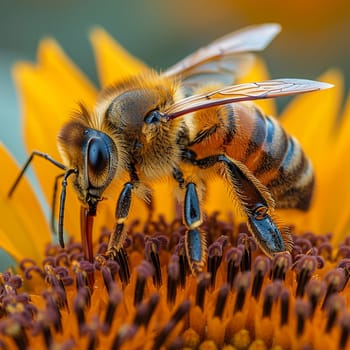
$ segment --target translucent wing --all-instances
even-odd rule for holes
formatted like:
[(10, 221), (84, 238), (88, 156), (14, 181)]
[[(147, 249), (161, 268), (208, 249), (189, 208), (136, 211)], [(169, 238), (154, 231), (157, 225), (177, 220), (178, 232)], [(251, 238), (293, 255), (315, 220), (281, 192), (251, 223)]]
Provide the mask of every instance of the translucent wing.
[(229, 34), (200, 49), (166, 70), (163, 74), (167, 76), (177, 76), (183, 81), (186, 88), (192, 85), (197, 85), (204, 82), (219, 81), (225, 84), (232, 84), (235, 78), (247, 71), (253, 60), (253, 56), (248, 54), (248, 52), (259, 51), (263, 50), (280, 31), (280, 25), (272, 23), (247, 27)]
[(202, 109), (225, 104), (246, 101), (261, 99), (271, 98), (321, 90), (332, 87), (331, 84), (309, 80), (299, 79), (278, 79), (260, 82), (241, 84), (229, 86), (203, 94), (195, 95), (183, 99), (177, 102), (164, 111), (165, 117), (168, 119), (172, 119), (185, 114)]
[(194, 69), (186, 72), (186, 76), (182, 76), (182, 90), (185, 96), (191, 96), (200, 87), (205, 86), (211, 83), (218, 83), (222, 86), (230, 85), (234, 84), (237, 80), (245, 75), (252, 67), (254, 60), (254, 55), (245, 53), (223, 57), (218, 60), (206, 63), (198, 67), (194, 67)]

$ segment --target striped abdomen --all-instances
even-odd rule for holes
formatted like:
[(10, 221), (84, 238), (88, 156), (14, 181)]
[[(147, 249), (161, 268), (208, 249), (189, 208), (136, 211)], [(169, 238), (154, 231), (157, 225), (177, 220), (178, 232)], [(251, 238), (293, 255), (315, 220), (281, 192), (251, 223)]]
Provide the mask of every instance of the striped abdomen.
[[(201, 120), (210, 120), (214, 123), (214, 112), (216, 121), (207, 132), (207, 137), (203, 137), (194, 148), (202, 155), (208, 152), (212, 154), (222, 152), (222, 151), (230, 157), (240, 161), (245, 164), (258, 180), (270, 190), (278, 208), (296, 208), (306, 210), (309, 206), (313, 191), (314, 179), (312, 166), (309, 160), (305, 155), (300, 145), (296, 139), (286, 133), (278, 121), (273, 118), (263, 115), (260, 109), (252, 103), (237, 103), (220, 107), (210, 113), (206, 112), (205, 118), (197, 118)], [(203, 134), (203, 127), (198, 125), (202, 130), (197, 135)]]
[(298, 141), (293, 137), (288, 135), (277, 120), (268, 116), (264, 116), (260, 110), (255, 106), (249, 103), (248, 107), (240, 104), (240, 106), (236, 105), (230, 105), (225, 108), (231, 109), (235, 120), (235, 130), (232, 145), (241, 144), (237, 153), (236, 147), (227, 147), (226, 151), (228, 155), (243, 162), (252, 172), (258, 180), (269, 189), (276, 202), (276, 206), (280, 208), (296, 208), (306, 210), (309, 206), (312, 195), (314, 182), (313, 170), (310, 161), (305, 155)]

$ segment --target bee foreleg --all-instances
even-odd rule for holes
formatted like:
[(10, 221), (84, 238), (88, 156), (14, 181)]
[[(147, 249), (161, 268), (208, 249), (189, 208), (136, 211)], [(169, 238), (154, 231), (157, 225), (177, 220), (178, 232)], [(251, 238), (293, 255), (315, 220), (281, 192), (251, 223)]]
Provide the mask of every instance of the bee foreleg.
[(125, 239), (126, 233), (124, 229), (124, 223), (128, 215), (130, 209), (133, 185), (129, 182), (125, 183), (122, 191), (119, 196), (115, 213), (116, 223), (115, 227), (110, 237), (106, 254), (115, 257), (116, 252), (122, 248)]
[(131, 182), (125, 183), (122, 191), (119, 196), (116, 209), (115, 216), (116, 220), (116, 224), (109, 239), (108, 247), (105, 255), (110, 258), (116, 259), (120, 265), (120, 269), (119, 273), (123, 282), (126, 283), (129, 281), (130, 275), (129, 269), (127, 261), (126, 253), (123, 248), (123, 244), (125, 240), (126, 236), (126, 231), (124, 228), (124, 223), (127, 218), (131, 205), (132, 191), (134, 187)]
[(206, 238), (204, 233), (198, 228), (202, 222), (199, 199), (195, 184), (191, 182), (187, 184), (184, 205), (184, 213), (183, 217), (187, 230), (185, 236), (185, 247), (187, 259), (189, 263), (192, 273), (195, 274), (201, 271), (205, 263), (206, 257)]
[(51, 212), (50, 223), (52, 232), (57, 236), (57, 231), (55, 227), (55, 217), (57, 198), (58, 184), (60, 179), (66, 174), (64, 173), (60, 174), (55, 177), (53, 192), (51, 206)]
[(274, 202), (268, 190), (250, 171), (245, 165), (224, 155), (216, 155), (196, 160), (193, 163), (201, 168), (207, 168), (213, 166), (219, 162), (224, 163), (224, 169), (226, 178), (232, 186), (235, 194), (244, 212), (247, 216), (249, 229), (257, 241), (262, 250), (269, 256), (276, 253), (291, 250), (292, 246), (289, 235), (285, 236), (286, 242), (284, 240), (281, 232), (275, 223), (270, 214), (274, 207)]

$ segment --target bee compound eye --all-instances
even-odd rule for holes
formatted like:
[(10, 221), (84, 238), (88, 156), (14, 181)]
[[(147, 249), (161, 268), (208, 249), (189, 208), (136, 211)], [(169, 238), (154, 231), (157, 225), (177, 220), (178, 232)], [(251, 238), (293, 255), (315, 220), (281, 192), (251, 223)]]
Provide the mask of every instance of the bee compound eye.
[(109, 163), (110, 156), (108, 148), (103, 140), (97, 138), (93, 138), (89, 143), (88, 149), (87, 156), (88, 157), (87, 162), (89, 169), (92, 173), (98, 174), (102, 172), (108, 167)]

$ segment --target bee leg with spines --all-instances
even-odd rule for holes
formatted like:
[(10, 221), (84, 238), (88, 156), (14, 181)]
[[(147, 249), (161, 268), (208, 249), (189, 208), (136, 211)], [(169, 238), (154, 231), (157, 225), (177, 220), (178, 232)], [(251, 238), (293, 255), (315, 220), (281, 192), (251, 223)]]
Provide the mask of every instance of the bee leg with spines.
[(58, 236), (58, 233), (55, 226), (55, 217), (57, 201), (57, 194), (59, 182), (61, 178), (65, 175), (65, 173), (61, 173), (55, 177), (53, 192), (51, 206), (51, 214), (50, 221), (51, 231), (55, 234), (53, 235)]
[[(225, 162), (228, 173), (231, 180), (237, 187), (236, 193), (241, 200), (241, 204), (248, 219), (248, 226), (251, 232), (257, 241), (260, 247), (266, 254), (270, 256), (276, 253), (283, 252), (288, 250), (289, 242), (284, 242), (282, 234), (272, 218), (269, 212), (273, 209), (266, 198), (262, 191), (259, 190), (256, 185), (245, 173), (245, 169), (242, 168), (242, 164), (232, 162), (225, 157)], [(239, 191), (243, 192), (241, 195)]]
[(238, 161), (234, 160), (223, 154), (219, 154), (200, 159), (191, 159), (190, 161), (195, 165), (204, 169), (219, 163), (223, 163), (225, 167), (226, 177), (230, 183), (241, 206), (248, 219), (248, 225), (251, 232), (262, 250), (269, 256), (279, 252), (290, 251), (292, 248), (292, 241), (288, 233), (283, 236), (281, 232), (270, 215), (270, 211), (273, 210), (273, 201), (267, 188), (260, 183), (248, 169), (248, 168)]
[(194, 275), (201, 271), (205, 263), (206, 257), (206, 240), (204, 232), (199, 230), (202, 220), (200, 209), (200, 204), (195, 183), (191, 182), (186, 184), (183, 174), (180, 168), (173, 168), (173, 178), (178, 182), (180, 189), (186, 189), (183, 208), (183, 221), (186, 227), (185, 240), (185, 246), (186, 258), (191, 271)]
[(196, 186), (192, 181), (186, 185), (186, 191), (184, 203), (184, 210), (183, 219), (186, 226), (185, 241), (185, 247), (187, 260), (191, 269), (192, 274), (196, 274), (201, 271), (205, 263), (206, 257), (206, 238), (204, 232), (198, 229), (202, 222), (200, 207)]
[(107, 250), (105, 254), (108, 258), (113, 258), (119, 263), (120, 267), (119, 273), (121, 279), (124, 284), (128, 283), (130, 279), (130, 273), (127, 259), (127, 255), (123, 247), (127, 232), (124, 228), (124, 223), (128, 215), (130, 208), (131, 204), (132, 192), (134, 185), (130, 182), (125, 183), (122, 191), (119, 196), (115, 213), (116, 223), (115, 227), (110, 237)]

